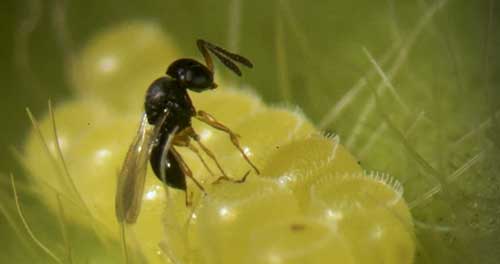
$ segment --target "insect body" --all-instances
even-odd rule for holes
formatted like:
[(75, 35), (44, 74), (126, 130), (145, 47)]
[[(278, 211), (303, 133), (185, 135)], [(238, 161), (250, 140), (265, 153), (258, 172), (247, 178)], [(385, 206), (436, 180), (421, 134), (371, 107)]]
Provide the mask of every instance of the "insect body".
[(237, 62), (251, 68), (252, 64), (249, 60), (239, 55), (227, 51), (203, 40), (198, 40), (197, 45), (205, 60), (206, 65), (192, 59), (179, 59), (173, 62), (168, 68), (165, 76), (154, 81), (147, 90), (145, 101), (145, 112), (142, 117), (138, 131), (128, 151), (119, 175), (115, 203), (116, 215), (119, 222), (135, 223), (139, 213), (143, 192), (148, 159), (156, 176), (166, 184), (172, 187), (186, 191), (186, 177), (191, 178), (198, 187), (203, 190), (202, 186), (192, 175), (190, 169), (176, 150), (175, 146), (187, 147), (196, 153), (209, 172), (212, 173), (197, 148), (190, 140), (194, 140), (201, 149), (214, 161), (222, 175), (219, 179), (231, 180), (225, 173), (212, 152), (201, 143), (199, 137), (191, 126), (191, 118), (196, 118), (214, 128), (227, 133), (230, 137), (231, 141), (257, 173), (260, 173), (243, 151), (239, 143), (237, 135), (209, 114), (203, 111), (197, 111), (193, 105), (187, 91), (201, 92), (217, 88), (213, 80), (214, 68), (210, 53), (214, 54), (224, 65), (241, 77), (241, 71), (234, 62)]

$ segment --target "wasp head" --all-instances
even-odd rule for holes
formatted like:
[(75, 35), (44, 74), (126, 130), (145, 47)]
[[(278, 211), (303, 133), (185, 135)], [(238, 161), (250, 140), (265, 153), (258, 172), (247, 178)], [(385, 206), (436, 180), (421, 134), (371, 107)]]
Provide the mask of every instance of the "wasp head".
[(179, 59), (173, 62), (168, 68), (166, 74), (178, 81), (180, 86), (191, 90), (197, 92), (201, 92), (209, 89), (213, 89), (218, 86), (213, 82), (213, 73), (204, 65), (195, 60), (191, 59), (187, 59)]

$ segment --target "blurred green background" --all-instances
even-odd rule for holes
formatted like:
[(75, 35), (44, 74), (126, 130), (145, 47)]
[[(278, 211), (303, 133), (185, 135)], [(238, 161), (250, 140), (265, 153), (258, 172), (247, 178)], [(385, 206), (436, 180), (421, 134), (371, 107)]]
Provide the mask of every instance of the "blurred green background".
[[(157, 23), (171, 36), (186, 57), (198, 56), (193, 40), (201, 37), (251, 58), (256, 68), (244, 76), (246, 81), (269, 103), (297, 105), (322, 129), (339, 134), (343, 143), (358, 157), (365, 168), (388, 172), (404, 183), (405, 197), (412, 207), (419, 241), (418, 263), (498, 263), (500, 259), (500, 182), (499, 178), (500, 160), (500, 89), (499, 85), (500, 3), (493, 0), (475, 1), (385, 0), (367, 1), (315, 1), (284, 0), (270, 1), (216, 0), (174, 1), (100, 1), (24, 0), (20, 1), (2, 1), (0, 11), (0, 78), (2, 85), (0, 120), (2, 124), (0, 172), (23, 174), (10, 147), (20, 148), (30, 126), (24, 107), (30, 107), (38, 117), (46, 112), (48, 97), (57, 103), (72, 96), (72, 85), (66, 75), (75, 55), (95, 33), (124, 21), (139, 20)], [(0, 227), (2, 255), (28, 261), (6, 237), (14, 237), (14, 231), (7, 226), (7, 217), (0, 216)], [(2, 206), (9, 207), (11, 191), (3, 184)], [(388, 79), (385, 83), (369, 58), (378, 63)], [(41, 210), (34, 201), (31, 210)], [(375, 89), (378, 93), (378, 100), (373, 99)]]

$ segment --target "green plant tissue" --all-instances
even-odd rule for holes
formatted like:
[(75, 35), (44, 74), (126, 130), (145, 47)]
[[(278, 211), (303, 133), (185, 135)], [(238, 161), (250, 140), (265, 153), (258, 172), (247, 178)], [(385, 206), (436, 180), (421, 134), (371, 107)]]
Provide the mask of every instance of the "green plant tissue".
[[(59, 1), (28, 0), (2, 3), (0, 37), (0, 77), (2, 81), (0, 151), (0, 236), (0, 263), (50, 263), (55, 262), (29, 236), (18, 214), (9, 175), (15, 175), (17, 192), (24, 215), (36, 237), (60, 256), (75, 256), (58, 259), (64, 263), (83, 263), (90, 259), (96, 263), (120, 262), (121, 254), (120, 244), (91, 235), (90, 231), (48, 210), (30, 185), (27, 165), (20, 163), (23, 143), (32, 128), (25, 106), (39, 118), (47, 114), (47, 99), (57, 106), (76, 96), (78, 73), (74, 71), (76, 57), (94, 35), (120, 23), (137, 20), (154, 24), (169, 36), (179, 52), (187, 57), (198, 56), (194, 43), (197, 38), (204, 38), (250, 58), (256, 67), (243, 80), (218, 71), (228, 83), (253, 89), (267, 104), (299, 108), (319, 130), (340, 137), (340, 143), (356, 157), (363, 168), (387, 173), (400, 182), (413, 219), (416, 248), (414, 263), (498, 263), (500, 259), (500, 84), (499, 46), (500, 40), (500, 4), (494, 0), (475, 1), (459, 0), (422, 0), (400, 1), (391, 0), (327, 1), (282, 0), (270, 1), (217, 0), (173, 1)], [(150, 74), (162, 76), (164, 68)], [(69, 246), (65, 241), (84, 241)], [(154, 61), (161, 61), (162, 53)], [(171, 61), (164, 61), (165, 69)], [(134, 79), (133, 70), (128, 77)]]

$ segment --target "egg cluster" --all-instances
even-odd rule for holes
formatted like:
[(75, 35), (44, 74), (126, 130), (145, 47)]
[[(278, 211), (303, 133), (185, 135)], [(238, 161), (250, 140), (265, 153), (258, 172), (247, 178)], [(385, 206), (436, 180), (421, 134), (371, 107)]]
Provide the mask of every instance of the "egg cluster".
[[(207, 193), (202, 193), (188, 178), (188, 195), (193, 201), (192, 206), (186, 207), (184, 192), (167, 188), (148, 170), (141, 213), (136, 224), (127, 227), (127, 240), (132, 251), (149, 262), (190, 263), (413, 263), (415, 247), (412, 219), (404, 199), (402, 185), (383, 173), (365, 173), (354, 157), (340, 143), (339, 136), (323, 136), (297, 108), (267, 106), (253, 93), (218, 80), (220, 88), (200, 94), (191, 94), (194, 106), (210, 113), (241, 136), (240, 140), (244, 151), (262, 172), (255, 174), (226, 135), (194, 120), (193, 125), (204, 143), (215, 155), (228, 175), (236, 180), (248, 174), (244, 183), (223, 182), (212, 185), (217, 176), (209, 173), (195, 154), (188, 149), (178, 148), (194, 175), (205, 187)], [(117, 174), (140, 120), (145, 89), (179, 54), (170, 40), (154, 24), (128, 23), (99, 34), (83, 49), (73, 73), (76, 94), (74, 98), (56, 106), (50, 114), (39, 121), (31, 133), (24, 148), (24, 160), (32, 176), (34, 190), (53, 190), (64, 198), (69, 221), (93, 229), (104, 239), (120, 243), (120, 228), (113, 213)], [(58, 209), (53, 192), (39, 191), (40, 196), (52, 210)], [(217, 172), (215, 165), (206, 159), (212, 171)], [(58, 132), (54, 136), (54, 123)]]

